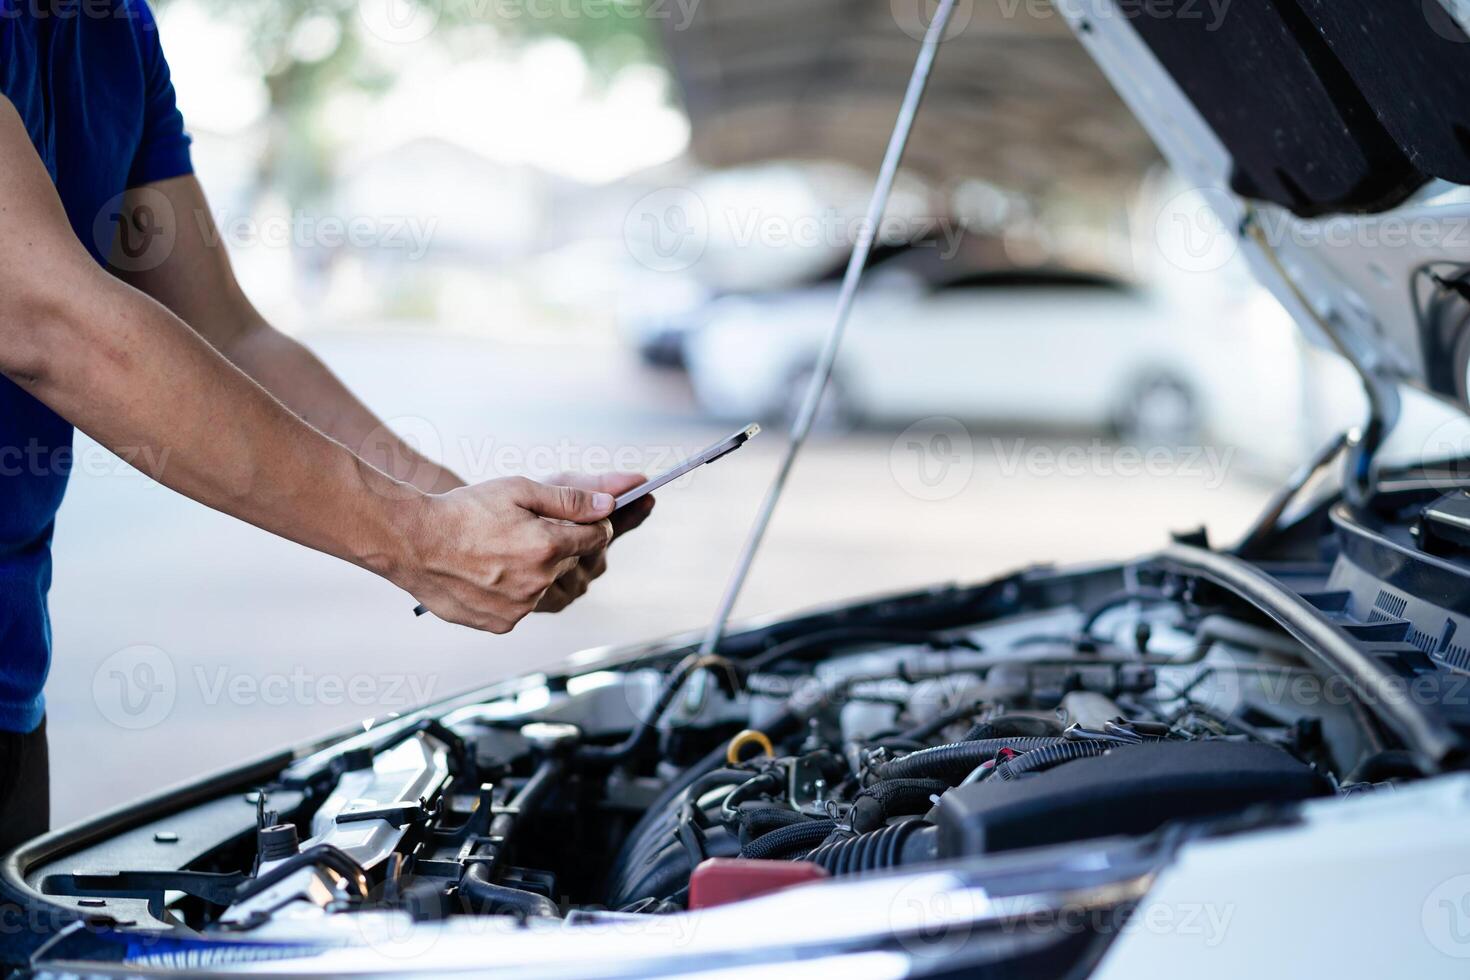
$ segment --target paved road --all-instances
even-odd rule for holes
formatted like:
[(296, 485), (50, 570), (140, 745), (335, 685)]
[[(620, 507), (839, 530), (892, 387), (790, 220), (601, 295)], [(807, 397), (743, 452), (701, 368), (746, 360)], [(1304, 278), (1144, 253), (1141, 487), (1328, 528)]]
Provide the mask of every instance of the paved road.
[[(62, 823), (215, 768), (334, 728), (544, 664), (587, 646), (635, 641), (698, 626), (708, 618), (776, 460), (783, 435), (768, 432), (739, 455), (664, 492), (654, 521), (615, 547), (612, 570), (593, 593), (561, 617), (537, 617), (503, 638), (411, 616), (409, 597), (373, 577), (214, 513), (121, 469), (87, 445), (58, 526), (54, 603), (56, 658), (49, 690), (55, 818)], [(1072, 561), (1132, 555), (1164, 543), (1167, 531), (1207, 524), (1222, 540), (1242, 529), (1269, 489), (1224, 455), (1146, 456), (1098, 443), (948, 430), (933, 421), (921, 429), (814, 440), (800, 465), (739, 609), (743, 615), (793, 610), (828, 600), (948, 580), (973, 580), (1043, 560)], [(679, 378), (643, 371), (618, 349), (508, 346), (466, 339), (336, 334), (307, 339), (375, 408), (470, 475), (619, 459), (656, 467), (676, 453), (695, 450), (732, 427), (699, 419)]]

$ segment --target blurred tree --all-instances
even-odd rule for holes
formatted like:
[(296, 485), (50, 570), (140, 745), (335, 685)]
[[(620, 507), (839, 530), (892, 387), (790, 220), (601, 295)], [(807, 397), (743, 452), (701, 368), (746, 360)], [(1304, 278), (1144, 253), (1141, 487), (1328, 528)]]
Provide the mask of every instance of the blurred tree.
[[(152, 0), (160, 8), (191, 1), (205, 7), (212, 15), (239, 25), (249, 39), (251, 56), (268, 92), (267, 134), (250, 197), (251, 204), (270, 188), (280, 189), (295, 207), (311, 202), (330, 184), (334, 148), (327, 143), (329, 127), (318, 125), (328, 94), (343, 87), (371, 93), (388, 89), (404, 66), (420, 58), (471, 58), (484, 55), (489, 36), (560, 36), (580, 46), (594, 78), (606, 79), (627, 65), (661, 60), (644, 0)], [(385, 17), (393, 24), (432, 23), (435, 29), (411, 45), (395, 46), (374, 35), (370, 25)]]

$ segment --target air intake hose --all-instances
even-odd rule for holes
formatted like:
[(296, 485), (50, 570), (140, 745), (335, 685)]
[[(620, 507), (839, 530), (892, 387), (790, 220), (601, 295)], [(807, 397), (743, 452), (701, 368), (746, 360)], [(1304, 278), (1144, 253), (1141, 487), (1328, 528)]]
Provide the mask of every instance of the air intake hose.
[(854, 799), (850, 820), (853, 829), (859, 833), (874, 831), (884, 826), (891, 817), (925, 813), (933, 806), (931, 797), (942, 794), (949, 785), (940, 779), (886, 779), (861, 791)]
[(807, 821), (778, 828), (760, 836), (741, 850), (742, 858), (773, 860), (800, 857), (823, 843), (836, 827), (836, 820), (825, 819)]
[(1091, 741), (1060, 741), (1056, 744), (1027, 752), (997, 766), (991, 778), (1006, 781), (1016, 779), (1026, 774), (1040, 772), (1072, 760), (1101, 755), (1113, 747), (1110, 743)]
[(891, 825), (876, 831), (826, 843), (808, 855), (806, 860), (819, 865), (832, 875), (853, 875), (932, 860), (937, 852), (937, 832), (933, 826), (920, 820), (912, 820)]
[(778, 806), (739, 810), (739, 835), (742, 847), (748, 846), (751, 842), (779, 828), (807, 822), (810, 818), (793, 810)]
[(979, 765), (994, 758), (1002, 749), (1009, 748), (1021, 752), (1063, 743), (1064, 739), (1057, 737), (1011, 737), (953, 743), (925, 749), (882, 764), (877, 767), (876, 774), (880, 780), (915, 778), (930, 778), (944, 781), (947, 787), (956, 785)]

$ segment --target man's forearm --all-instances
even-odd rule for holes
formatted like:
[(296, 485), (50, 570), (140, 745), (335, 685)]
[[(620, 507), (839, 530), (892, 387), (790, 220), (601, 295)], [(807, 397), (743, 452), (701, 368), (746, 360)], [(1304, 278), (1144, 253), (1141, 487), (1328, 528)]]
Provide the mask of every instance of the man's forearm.
[(25, 348), (5, 372), (48, 406), (112, 450), (150, 452), (161, 468), (149, 475), (193, 499), (285, 537), (389, 576), (412, 553), (410, 539), (424, 494), (365, 464), (345, 447), (304, 422), (234, 366), (163, 306), (99, 272), (84, 285), (26, 310)]
[(236, 335), (221, 351), (237, 366), (307, 422), (347, 446), (367, 462), (395, 478), (430, 493), (444, 492), (464, 484), (454, 473), (411, 448), (376, 417), (308, 348), (262, 321), (256, 321)]
[(130, 191), (123, 212), (134, 206), (156, 208), (160, 197), (168, 203), (163, 212), (172, 217), (173, 246), (163, 261), (136, 270), (115, 270), (121, 279), (164, 305), (296, 414), (382, 470), (427, 492), (444, 492), (462, 483), (436, 462), (425, 459), (397, 438), (306, 348), (275, 330), (261, 317), (238, 284), (198, 180), (186, 175)]
[[(160, 462), (150, 475), (199, 502), (325, 553), (354, 562), (395, 582), (446, 620), (504, 633), (532, 611), (567, 571), (605, 549), (611, 537), (612, 496), (511, 478), (432, 495), (384, 473), (289, 409), (220, 353), (248, 332), (243, 301), (220, 304), (219, 297), (238, 293), (224, 252), (201, 247), (204, 230), (188, 222), (173, 222), (177, 239), (162, 265), (142, 271), (130, 285), (103, 272), (76, 238), (61, 202), (14, 106), (0, 99), (0, 300), (0, 373), (109, 448)], [(308, 416), (329, 405), (327, 420), (351, 443), (372, 417), (302, 350), (291, 357), (265, 357), (267, 380), (292, 393), (329, 391), (325, 402), (299, 402)], [(203, 207), (202, 193), (193, 178), (180, 177), (135, 190), (174, 196), (162, 213), (188, 214)], [(141, 221), (141, 206), (127, 199), (117, 217), (121, 226)], [(269, 365), (294, 365), (295, 378), (272, 379)]]

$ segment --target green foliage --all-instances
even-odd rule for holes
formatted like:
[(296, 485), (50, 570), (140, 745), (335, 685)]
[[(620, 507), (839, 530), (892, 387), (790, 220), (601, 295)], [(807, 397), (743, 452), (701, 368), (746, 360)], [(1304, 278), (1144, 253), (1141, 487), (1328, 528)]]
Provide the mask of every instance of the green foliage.
[[(328, 184), (334, 148), (323, 144), (323, 127), (316, 124), (327, 96), (335, 90), (382, 91), (391, 85), (397, 74), (421, 59), (457, 59), (484, 56), (489, 34), (523, 38), (563, 37), (581, 47), (594, 78), (606, 79), (625, 66), (659, 59), (655, 23), (644, 11), (644, 0), (196, 0), (213, 16), (240, 26), (249, 40), (251, 57), (267, 89), (270, 115), (269, 144), (260, 162), (257, 185), (279, 185), (294, 202), (308, 201)], [(384, 44), (370, 33), (367, 16), (390, 3), (401, 22), (416, 13), (429, 18), (434, 27), (427, 36), (401, 48)], [(181, 0), (153, 0), (162, 9)]]
[[(325, 88), (344, 82), (375, 87), (391, 81), (392, 69), (366, 55), (364, 4), (381, 5), (389, 0), (199, 0), (215, 15), (242, 25), (251, 41), (252, 54), (270, 88), (273, 108), (317, 98)], [(427, 56), (472, 56), (481, 45), (479, 29), (489, 27), (507, 35), (564, 37), (581, 46), (594, 73), (605, 77), (628, 65), (657, 59), (656, 24), (644, 13), (643, 0), (390, 0), (403, 12), (419, 6), (438, 26), (421, 42)], [(336, 25), (337, 45), (325, 58), (302, 58), (298, 43), (305, 27), (318, 25), (324, 19)], [(161, 8), (179, 0), (155, 0)]]

